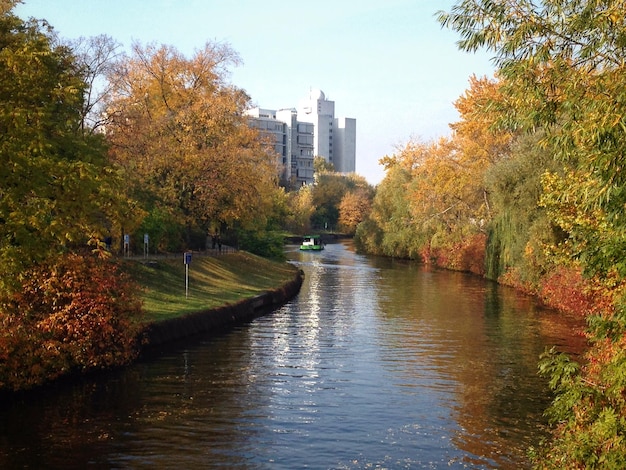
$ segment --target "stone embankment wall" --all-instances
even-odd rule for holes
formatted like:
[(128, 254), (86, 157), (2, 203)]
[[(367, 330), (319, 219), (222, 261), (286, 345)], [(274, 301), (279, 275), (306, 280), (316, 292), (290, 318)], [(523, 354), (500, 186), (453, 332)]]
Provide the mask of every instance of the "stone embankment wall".
[(196, 335), (217, 332), (235, 324), (246, 322), (275, 310), (297, 295), (303, 282), (303, 272), (299, 270), (294, 279), (275, 289), (265, 292), (254, 297), (242, 300), (236, 303), (189, 314), (183, 316), (149, 324), (144, 329), (142, 333), (144, 341), (143, 349), (146, 351)]

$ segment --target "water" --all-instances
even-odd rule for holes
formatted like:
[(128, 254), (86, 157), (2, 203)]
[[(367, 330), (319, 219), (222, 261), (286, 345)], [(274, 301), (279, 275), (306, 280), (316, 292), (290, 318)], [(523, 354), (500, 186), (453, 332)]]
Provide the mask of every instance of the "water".
[(229, 468), (247, 469), (488, 468), (518, 468), (527, 466), (526, 449), (544, 436), (542, 414), (549, 401), (548, 389), (536, 373), (537, 358), (547, 345), (557, 344), (562, 350), (580, 351), (582, 339), (571, 332), (572, 325), (560, 316), (536, 307), (531, 299), (470, 275), (431, 270), (414, 264), (355, 255), (348, 244), (331, 244), (321, 253), (301, 253), (293, 246), (288, 254), (307, 276), (299, 296), (276, 312), (222, 334), (194, 340), (125, 369), (71, 384), (64, 384), (0, 405), (0, 468), (124, 468), (135, 469)]

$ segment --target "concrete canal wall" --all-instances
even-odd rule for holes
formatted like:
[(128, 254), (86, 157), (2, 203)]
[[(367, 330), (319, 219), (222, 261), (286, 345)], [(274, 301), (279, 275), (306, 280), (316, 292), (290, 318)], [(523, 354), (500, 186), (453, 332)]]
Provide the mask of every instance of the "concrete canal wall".
[(189, 314), (183, 316), (149, 324), (145, 328), (142, 333), (144, 341), (143, 349), (146, 351), (196, 335), (216, 332), (230, 326), (246, 322), (275, 310), (297, 295), (303, 282), (303, 272), (299, 270), (294, 279), (275, 289), (265, 292), (254, 297), (242, 300), (236, 303)]

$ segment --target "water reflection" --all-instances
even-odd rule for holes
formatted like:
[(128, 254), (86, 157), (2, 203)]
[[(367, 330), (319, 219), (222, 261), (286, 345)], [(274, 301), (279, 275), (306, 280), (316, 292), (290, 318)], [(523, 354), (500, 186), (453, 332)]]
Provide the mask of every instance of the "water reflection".
[(302, 253), (294, 248), (289, 254), (307, 275), (299, 296), (279, 311), (219, 336), (208, 337), (171, 349), (159, 357), (111, 374), (27, 396), (0, 406), (0, 468), (301, 468), (518, 468), (526, 466), (525, 449), (541, 437), (542, 414), (548, 396), (545, 384), (535, 375), (537, 359), (547, 343), (576, 351), (581, 339), (571, 335), (561, 317), (536, 308), (530, 299), (471, 276), (426, 269), (415, 264), (355, 255), (346, 244), (331, 244), (323, 253)]

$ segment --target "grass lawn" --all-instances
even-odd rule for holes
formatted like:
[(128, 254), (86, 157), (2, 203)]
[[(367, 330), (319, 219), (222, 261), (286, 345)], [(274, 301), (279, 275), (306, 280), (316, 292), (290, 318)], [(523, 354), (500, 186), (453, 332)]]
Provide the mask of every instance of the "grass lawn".
[(188, 299), (185, 295), (185, 266), (181, 255), (181, 259), (165, 258), (146, 261), (128, 261), (128, 269), (131, 274), (144, 289), (142, 296), (145, 314), (144, 322), (148, 323), (178, 316), (235, 302), (244, 298), (248, 298), (277, 287), (293, 279), (297, 271), (296, 267), (287, 263), (275, 262), (244, 252), (235, 252), (214, 257), (195, 254), (189, 267), (189, 284)]

